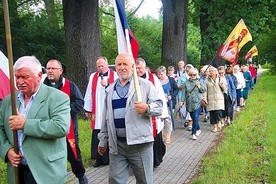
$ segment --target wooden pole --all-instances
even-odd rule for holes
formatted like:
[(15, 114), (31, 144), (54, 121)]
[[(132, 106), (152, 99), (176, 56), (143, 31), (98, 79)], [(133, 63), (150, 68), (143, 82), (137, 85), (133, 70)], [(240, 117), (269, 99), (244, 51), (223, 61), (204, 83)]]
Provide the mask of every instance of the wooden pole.
[[(137, 96), (137, 100), (138, 102), (142, 102), (141, 92), (139, 83), (136, 69), (135, 60), (134, 62), (133, 77), (135, 88)], [(131, 51), (131, 46), (129, 38), (129, 34), (128, 29), (125, 29), (126, 42), (128, 51), (128, 55), (129, 53), (133, 58), (132, 49)]]
[[(4, 13), (5, 27), (6, 37), (7, 47), (7, 51), (9, 63), (10, 82), (11, 100), (12, 110), (12, 114), (15, 115), (17, 114), (16, 107), (15, 92), (14, 83), (13, 64), (12, 44), (11, 37), (10, 22), (9, 15), (8, 0), (3, 0)], [(18, 141), (17, 130), (13, 131), (14, 147), (14, 151), (18, 154), (19, 154)], [(15, 183), (18, 184), (19, 184), (19, 172), (18, 167), (14, 167), (15, 169)]]

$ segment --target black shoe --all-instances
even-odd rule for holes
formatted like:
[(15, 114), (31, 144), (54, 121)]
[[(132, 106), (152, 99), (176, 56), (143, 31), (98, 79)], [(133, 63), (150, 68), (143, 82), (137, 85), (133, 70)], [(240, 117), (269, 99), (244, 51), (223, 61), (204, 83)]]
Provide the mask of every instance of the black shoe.
[(184, 122), (184, 127), (187, 127), (188, 126), (188, 122)]
[(85, 174), (80, 178), (79, 179), (79, 184), (88, 184), (88, 180)]
[(209, 116), (207, 116), (204, 118), (204, 122), (207, 122), (209, 120)]
[(105, 163), (101, 164), (104, 166), (109, 165), (109, 162)]
[(100, 167), (102, 164), (101, 163), (96, 161), (93, 165), (93, 167)]

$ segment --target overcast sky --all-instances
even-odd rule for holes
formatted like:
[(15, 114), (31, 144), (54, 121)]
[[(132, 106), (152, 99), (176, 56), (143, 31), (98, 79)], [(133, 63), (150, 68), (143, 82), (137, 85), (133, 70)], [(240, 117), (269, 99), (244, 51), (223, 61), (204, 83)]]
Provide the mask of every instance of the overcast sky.
[[(137, 12), (137, 14), (139, 17), (149, 15), (153, 17), (157, 18), (159, 17), (159, 13), (158, 13), (160, 8), (162, 4), (161, 0), (144, 0), (143, 4), (142, 5)], [(139, 4), (142, 1), (140, 0), (130, 0), (130, 4), (134, 7), (136, 8)]]

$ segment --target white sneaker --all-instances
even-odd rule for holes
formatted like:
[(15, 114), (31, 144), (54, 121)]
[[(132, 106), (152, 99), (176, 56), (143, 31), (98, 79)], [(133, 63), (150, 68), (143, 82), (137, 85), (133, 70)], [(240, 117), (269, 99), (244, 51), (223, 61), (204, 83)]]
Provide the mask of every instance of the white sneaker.
[(192, 138), (193, 140), (197, 140), (197, 138), (195, 134), (192, 134)]
[(236, 110), (238, 113), (240, 111), (240, 107), (237, 107)]
[(201, 130), (197, 130), (196, 135), (197, 136), (199, 136), (201, 134)]

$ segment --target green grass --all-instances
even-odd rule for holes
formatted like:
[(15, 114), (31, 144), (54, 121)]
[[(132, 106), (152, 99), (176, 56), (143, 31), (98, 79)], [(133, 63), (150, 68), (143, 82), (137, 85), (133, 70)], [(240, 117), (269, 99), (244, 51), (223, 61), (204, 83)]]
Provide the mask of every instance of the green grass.
[(211, 154), (207, 156), (203, 159), (202, 172), (198, 177), (194, 179), (192, 183), (196, 184), (200, 183), (218, 183), (222, 184), (237, 183), (276, 183), (276, 154), (275, 150), (276, 132), (276, 115), (275, 111), (276, 107), (276, 76), (265, 75), (259, 79), (258, 84), (249, 97), (249, 100), (244, 110), (240, 112), (238, 116), (234, 121), (233, 125), (224, 129), (224, 135), (220, 144), (213, 150)]
[(91, 120), (83, 119), (84, 118), (79, 118), (79, 122), (78, 120), (79, 126), (79, 144), (81, 151), (81, 153), (84, 165), (86, 166), (84, 167), (91, 167), (93, 163), (92, 164), (91, 155), (91, 137), (92, 133), (91, 126)]

